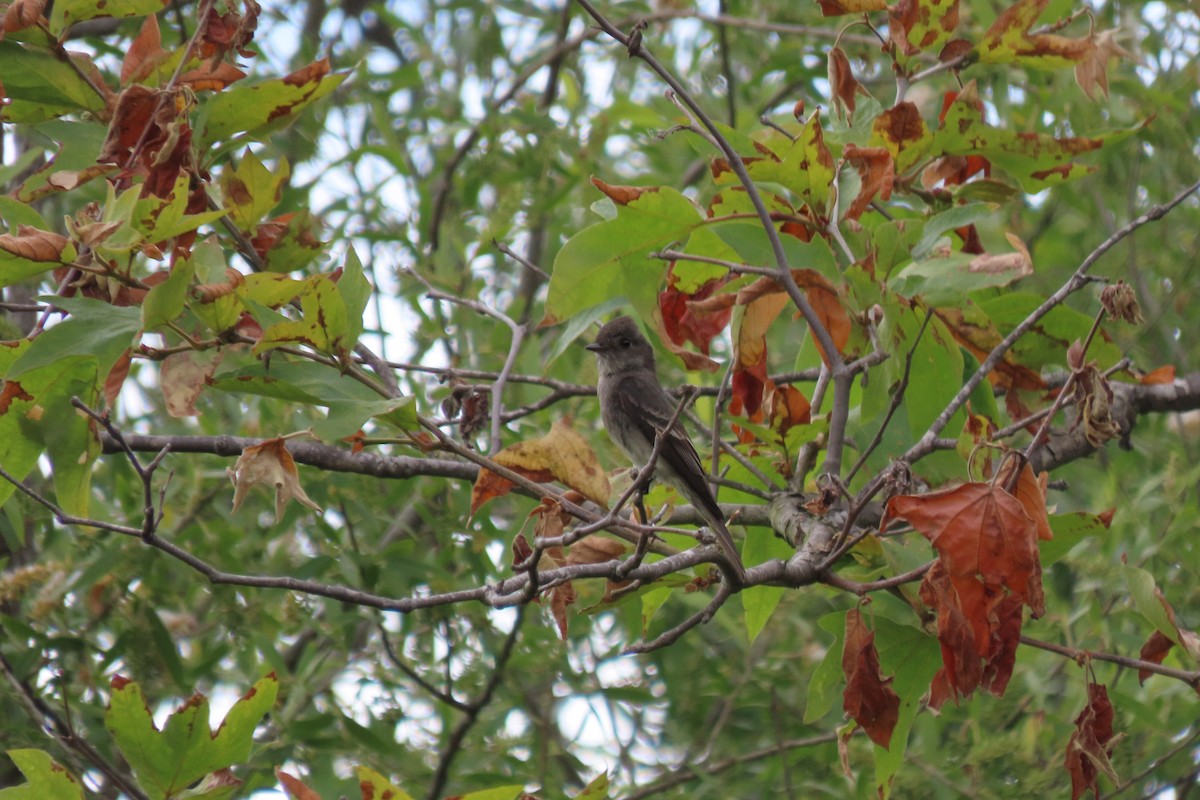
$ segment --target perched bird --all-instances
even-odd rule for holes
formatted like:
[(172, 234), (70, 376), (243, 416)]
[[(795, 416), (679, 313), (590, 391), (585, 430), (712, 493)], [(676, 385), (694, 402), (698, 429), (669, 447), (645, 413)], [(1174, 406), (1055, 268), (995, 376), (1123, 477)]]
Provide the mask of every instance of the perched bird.
[[(632, 318), (623, 316), (606, 323), (600, 330), (594, 342), (585, 347), (597, 355), (599, 375), (598, 388), (603, 422), (611, 438), (638, 468), (644, 467), (651, 457), (657, 435), (666, 428), (678, 404), (659, 383), (653, 347), (643, 336)], [(683, 428), (678, 420), (664, 440), (653, 474), (674, 487), (694, 506), (715, 534), (721, 549), (741, 582), (746, 583), (745, 568), (709, 484), (697, 452)]]

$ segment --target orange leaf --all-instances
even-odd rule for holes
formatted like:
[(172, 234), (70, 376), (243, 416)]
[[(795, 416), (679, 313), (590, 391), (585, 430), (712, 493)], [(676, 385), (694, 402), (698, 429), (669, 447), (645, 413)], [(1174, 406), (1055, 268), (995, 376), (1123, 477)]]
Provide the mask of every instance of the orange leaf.
[(276, 493), (275, 512), (276, 523), (282, 518), (285, 507), (291, 499), (295, 499), (312, 510), (320, 513), (324, 510), (308, 497), (300, 485), (298, 473), (293, 457), (287, 449), (283, 438), (276, 438), (245, 448), (233, 467), (225, 470), (236, 488), (232, 507), (235, 514), (238, 510), (250, 488), (257, 484), (274, 487)]
[(858, 220), (876, 196), (885, 201), (890, 198), (894, 179), (894, 164), (891, 154), (885, 147), (861, 147), (849, 142), (843, 150), (843, 156), (859, 173), (861, 180), (861, 189), (844, 216), (849, 219)]
[(932, 542), (951, 577), (982, 581), (987, 586), (1005, 586), (1037, 611), (1043, 605), (1040, 563), (1036, 546), (1039, 526), (1026, 512), (1020, 500), (996, 486), (985, 483), (967, 483), (952, 489), (920, 495), (894, 496), (888, 503), (881, 529), (895, 518), (904, 518)]
[(639, 187), (608, 184), (596, 177), (592, 177), (591, 182), (594, 186), (611, 199), (614, 203), (624, 206), (636, 200), (644, 194), (658, 191), (658, 187)]
[(874, 635), (863, 622), (859, 609), (855, 608), (847, 612), (842, 666), (846, 679), (843, 702), (844, 710), (867, 734), (880, 747), (887, 748), (897, 721), (900, 699), (890, 685), (893, 678), (882, 678), (878, 655), (873, 643)]
[(292, 800), (322, 800), (319, 794), (307, 786), (297, 778), (276, 767), (275, 774), (286, 792)]
[(1167, 365), (1158, 368), (1142, 376), (1139, 382), (1144, 385), (1168, 384), (1174, 382), (1176, 375), (1176, 368), (1172, 365)]
[(45, 0), (13, 0), (6, 9), (3, 19), (3, 32), (0, 36), (2, 40), (3, 34), (12, 33), (33, 26), (42, 18), (45, 4)]
[(811, 423), (811, 406), (809, 400), (797, 388), (790, 386), (772, 386), (766, 397), (765, 407), (766, 417), (771, 427), (782, 435), (794, 426)]
[[(809, 269), (793, 270), (793, 276), (799, 286), (805, 290), (806, 297), (833, 341), (834, 346), (840, 353), (848, 343), (851, 332), (851, 322), (848, 314), (838, 299), (837, 290), (819, 272)], [(823, 360), (828, 364), (828, 359), (812, 331), (809, 332)]]
[(150, 14), (145, 20), (137, 37), (132, 41), (121, 66), (120, 81), (122, 86), (141, 82), (150, 76), (171, 55), (162, 46), (160, 31), (156, 15)]

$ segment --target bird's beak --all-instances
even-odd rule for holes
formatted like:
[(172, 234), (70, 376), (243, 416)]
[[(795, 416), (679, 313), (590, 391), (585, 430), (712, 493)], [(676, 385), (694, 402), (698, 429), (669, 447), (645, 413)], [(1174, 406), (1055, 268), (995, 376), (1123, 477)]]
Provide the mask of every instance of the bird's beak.
[(594, 342), (593, 343), (585, 345), (585, 349), (594, 352), (600, 352), (604, 350), (604, 347), (598, 343)]

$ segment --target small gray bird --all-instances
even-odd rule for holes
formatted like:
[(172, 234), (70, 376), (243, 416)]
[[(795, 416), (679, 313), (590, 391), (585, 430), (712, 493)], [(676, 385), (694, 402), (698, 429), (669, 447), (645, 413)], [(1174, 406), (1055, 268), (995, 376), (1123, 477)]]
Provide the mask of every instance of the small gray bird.
[[(659, 383), (653, 348), (643, 336), (632, 318), (624, 315), (603, 325), (593, 343), (585, 347), (596, 354), (599, 372), (598, 387), (603, 422), (611, 438), (638, 468), (644, 467), (652, 453), (656, 436), (665, 429), (678, 404)], [(655, 475), (677, 489), (698, 511), (716, 535), (721, 549), (742, 583), (746, 582), (745, 568), (710, 487), (697, 452), (678, 420), (665, 440), (655, 467)]]

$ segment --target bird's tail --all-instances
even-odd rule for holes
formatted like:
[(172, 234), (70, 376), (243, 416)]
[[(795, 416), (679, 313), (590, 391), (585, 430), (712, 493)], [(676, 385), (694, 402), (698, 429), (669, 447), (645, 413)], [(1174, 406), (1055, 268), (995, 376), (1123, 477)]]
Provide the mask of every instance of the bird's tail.
[(709, 526), (715, 535), (719, 546), (742, 585), (748, 582), (747, 572), (731, 534), (722, 520), (718, 519), (708, 519)]

